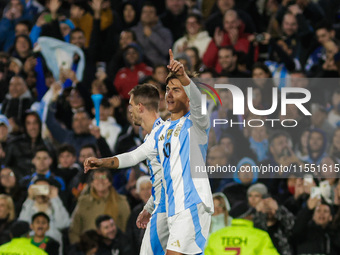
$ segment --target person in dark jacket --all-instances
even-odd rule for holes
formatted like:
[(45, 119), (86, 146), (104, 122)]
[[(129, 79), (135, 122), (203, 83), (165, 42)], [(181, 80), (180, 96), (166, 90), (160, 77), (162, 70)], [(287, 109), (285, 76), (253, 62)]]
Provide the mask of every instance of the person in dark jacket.
[(5, 160), (4, 164), (9, 167), (13, 168), (14, 172), (20, 177), (30, 174), (34, 171), (33, 168), (32, 160), (34, 156), (34, 151), (38, 148), (43, 146), (47, 148), (54, 159), (54, 149), (51, 143), (44, 139), (43, 139), (41, 135), (42, 123), (38, 113), (31, 111), (25, 113), (23, 120), (24, 134), (20, 135), (7, 144)]
[(137, 228), (136, 224), (137, 218), (139, 214), (143, 209), (146, 203), (150, 197), (151, 196), (151, 192), (152, 184), (150, 180), (150, 176), (142, 176), (140, 177), (139, 177), (136, 183), (136, 191), (142, 201), (136, 206), (133, 209), (127, 224), (127, 229), (126, 233), (129, 238), (131, 242), (132, 250), (133, 254), (134, 254), (138, 255), (140, 251), (141, 246), (143, 237), (146, 230)]
[(98, 232), (101, 237), (99, 244), (98, 250), (96, 254), (99, 255), (109, 255), (113, 254), (126, 255), (131, 255), (131, 247), (127, 238), (122, 231), (118, 229), (112, 217), (108, 215), (101, 215), (96, 218), (96, 227)]
[(20, 127), (24, 115), (26, 110), (30, 108), (31, 104), (33, 103), (33, 99), (31, 94), (23, 78), (19, 76), (15, 76), (11, 78), (9, 85), (9, 92), (6, 97), (2, 103), (1, 113), (5, 115), (8, 119), (13, 118), (16, 124)]
[(100, 236), (99, 235), (96, 230), (87, 230), (80, 236), (80, 240), (79, 242), (75, 244), (70, 246), (69, 250), (68, 255), (95, 255), (98, 249), (98, 244)]
[(332, 214), (332, 209), (330, 205), (324, 203), (320, 203), (320, 199), (316, 197), (314, 198), (310, 197), (307, 202), (307, 207), (304, 208), (298, 213), (292, 233), (291, 239), (295, 246), (297, 255), (304, 254), (339, 254), (340, 242), (340, 236), (339, 231), (335, 231), (330, 228), (330, 225), (333, 219)]

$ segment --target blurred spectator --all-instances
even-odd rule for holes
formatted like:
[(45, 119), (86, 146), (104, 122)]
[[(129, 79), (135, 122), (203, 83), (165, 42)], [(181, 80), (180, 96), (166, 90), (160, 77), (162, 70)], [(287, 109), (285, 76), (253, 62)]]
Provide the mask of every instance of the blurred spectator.
[(10, 134), (12, 130), (12, 128), (9, 122), (9, 121), (5, 115), (0, 114), (0, 164), (3, 165), (4, 163), (7, 152), (7, 146), (12, 138)]
[(124, 30), (120, 33), (119, 44), (119, 50), (116, 51), (109, 63), (107, 71), (108, 79), (113, 80), (119, 69), (123, 68), (125, 66), (124, 55), (123, 53), (128, 45), (132, 43), (137, 43), (137, 40), (135, 32), (129, 29), (125, 30)]
[(51, 172), (51, 168), (53, 161), (49, 151), (44, 147), (40, 147), (35, 150), (34, 155), (32, 162), (35, 168), (33, 169), (35, 170), (32, 174), (28, 175), (27, 175), (23, 178), (21, 180), (23, 186), (28, 187), (34, 183), (37, 179), (42, 178), (54, 180), (58, 183), (59, 186), (61, 191), (65, 191), (66, 188), (65, 183), (62, 178), (58, 176), (53, 176), (55, 175)]
[[(118, 124), (114, 116), (114, 109), (107, 98), (103, 98), (100, 105), (100, 121), (99, 126), (100, 130), (100, 134), (106, 141), (112, 153), (113, 153), (117, 140), (118, 137), (122, 130), (121, 126)], [(92, 121), (92, 125), (96, 125), (96, 121), (94, 118)], [(95, 115), (95, 111), (93, 107), (92, 112)]]
[(267, 187), (263, 184), (262, 183), (258, 183), (250, 186), (247, 191), (248, 203), (252, 208), (256, 208), (259, 203), (262, 202), (263, 199), (268, 196), (268, 191)]
[(230, 206), (229, 202), (227, 198), (223, 193), (219, 192), (213, 194), (214, 210), (214, 214), (212, 215), (211, 222), (210, 230), (209, 231), (209, 235), (225, 227), (230, 226), (233, 218), (229, 215), (230, 207)]
[(60, 246), (58, 242), (52, 238), (45, 235), (46, 233), (49, 229), (50, 218), (49, 217), (46, 213), (42, 212), (38, 212), (32, 216), (32, 219), (30, 227), (34, 233), (34, 234), (31, 238), (31, 243), (37, 247), (41, 249), (46, 251), (49, 255), (56, 255), (60, 254), (58, 251)]
[[(33, 19), (33, 15), (26, 12), (24, 4), (19, 0), (12, 0), (8, 2), (8, 6), (5, 8), (3, 17), (0, 21), (0, 34), (2, 35), (0, 39), (0, 51), (8, 51), (11, 47), (13, 45), (15, 32), (15, 25), (19, 22), (25, 20), (31, 20)], [(31, 1), (34, 2), (36, 1)]]
[(140, 47), (136, 43), (131, 43), (125, 48), (124, 53), (125, 68), (120, 69), (117, 74), (114, 81), (114, 85), (120, 95), (123, 99), (128, 100), (129, 98), (128, 92), (135, 86), (139, 83), (140, 79), (141, 79), (145, 76), (152, 75), (152, 68), (146, 65), (143, 61), (143, 55)]
[(59, 252), (61, 253), (63, 245), (62, 239), (62, 235), (61, 231), (69, 226), (70, 220), (69, 215), (60, 198), (58, 194), (59, 192), (58, 187), (57, 189), (58, 184), (52, 179), (42, 178), (38, 178), (28, 189), (28, 196), (26, 200), (23, 205), (22, 209), (19, 216), (19, 219), (27, 222), (32, 224), (32, 216), (38, 212), (43, 212), (49, 216), (50, 220), (49, 229), (46, 233), (46, 235), (51, 237), (57, 241), (60, 245)]
[(309, 131), (309, 136), (307, 141), (307, 145), (309, 157), (307, 158), (306, 162), (316, 164), (320, 164), (321, 160), (326, 156), (327, 144), (327, 138), (325, 132), (320, 129), (313, 129)]
[(14, 204), (12, 198), (9, 196), (4, 194), (0, 194), (0, 245), (1, 245), (10, 241), (11, 239), (10, 233), (10, 229), (12, 225), (16, 218)]
[(152, 76), (155, 80), (161, 84), (165, 84), (166, 78), (168, 74), (168, 70), (166, 66), (164, 65), (158, 65), (153, 68), (153, 76)]
[[(210, 36), (213, 37), (215, 32), (217, 28), (222, 29), (223, 29), (223, 23), (225, 13), (230, 10), (236, 10), (238, 15), (242, 20), (242, 22), (246, 25), (245, 27), (246, 31), (251, 33), (255, 32), (255, 28), (253, 20), (251, 18), (247, 12), (241, 9), (237, 9), (235, 8), (235, 4), (237, 4), (241, 1), (229, 0), (216, 0), (216, 7), (218, 8), (213, 9), (211, 15), (207, 18), (206, 23), (206, 28), (209, 33)], [(212, 2), (214, 1), (210, 1), (208, 2)], [(206, 10), (202, 10), (203, 12)]]
[(170, 30), (172, 35), (173, 41), (175, 41), (180, 38), (184, 34), (185, 30), (185, 22), (187, 18), (187, 10), (185, 4), (185, 0), (165, 0), (166, 6), (166, 11), (161, 15), (160, 19), (163, 25)]
[(86, 40), (85, 45), (86, 48), (89, 44), (93, 25), (93, 17), (88, 11), (88, 7), (87, 2), (79, 0), (76, 1), (75, 1), (71, 4), (70, 13), (70, 17), (75, 26), (75, 27), (80, 28), (84, 32)]
[(5, 167), (0, 170), (0, 194), (8, 195), (9, 196), (13, 199), (15, 208), (16, 216), (18, 216), (21, 210), (22, 205), (26, 196), (26, 194), (25, 190), (21, 187), (19, 183), (20, 181), (11, 168)]
[(324, 46), (326, 42), (335, 38), (335, 31), (332, 27), (327, 21), (324, 21), (319, 23), (315, 31), (318, 43), (320, 44), (311, 54), (308, 58), (306, 62), (305, 69), (309, 76), (315, 76), (314, 72), (315, 72), (318, 67), (324, 60), (326, 56), (325, 48)]
[(69, 250), (68, 255), (95, 255), (98, 249), (98, 244), (100, 236), (96, 230), (88, 230), (83, 233), (80, 237), (80, 241), (77, 243), (71, 246)]
[(324, 106), (323, 106), (319, 104), (312, 104), (311, 107), (311, 114), (312, 112), (311, 119), (311, 128), (314, 129), (319, 129), (324, 131), (327, 136), (327, 140), (330, 141), (331, 141), (332, 136), (334, 133), (334, 128), (329, 122), (327, 119), (327, 111)]
[(250, 148), (256, 156), (256, 160), (259, 162), (268, 159), (269, 155), (268, 146), (268, 130), (264, 124), (262, 127), (255, 127), (251, 128), (249, 138)]
[(203, 59), (204, 64), (209, 68), (215, 68), (217, 72), (221, 72), (222, 68), (218, 62), (218, 51), (220, 47), (225, 46), (233, 46), (236, 51), (242, 51), (248, 54), (250, 43), (248, 40), (248, 35), (244, 31), (244, 26), (243, 22), (239, 18), (237, 12), (233, 10), (228, 10), (224, 15), (224, 20), (223, 31), (218, 26), (215, 30), (213, 38), (209, 44), (208, 48), (204, 54)]
[(95, 225), (98, 232), (100, 236), (100, 240), (98, 249), (96, 255), (108, 255), (112, 254), (131, 255), (131, 247), (125, 234), (119, 229), (114, 220), (111, 216), (107, 215), (100, 215), (95, 218)]
[(203, 30), (203, 23), (202, 18), (199, 14), (191, 13), (193, 14), (189, 14), (186, 20), (186, 34), (175, 42), (173, 46), (173, 52), (175, 56), (180, 53), (183, 53), (187, 48), (192, 47), (196, 47), (199, 53), (199, 58), (202, 58), (206, 50), (211, 39), (206, 31)]
[(340, 128), (337, 128), (334, 132), (331, 142), (329, 152), (330, 156), (337, 157), (335, 158), (340, 158)]
[(124, 2), (122, 7), (123, 13), (123, 18), (122, 16), (123, 23), (123, 27), (124, 29), (128, 29), (138, 24), (139, 16), (135, 7), (132, 2), (128, 1), (125, 2)]
[(47, 253), (43, 250), (37, 247), (30, 243), (30, 241), (27, 237), (30, 229), (28, 223), (23, 221), (17, 221), (12, 225), (10, 230), (10, 234), (13, 239), (10, 242), (0, 246), (0, 254), (8, 254), (29, 255), (47, 255)]
[(328, 114), (328, 120), (331, 125), (335, 128), (337, 128), (340, 123), (340, 89), (336, 89), (338, 90), (335, 90), (333, 96), (332, 94), (332, 98), (331, 102), (332, 108), (330, 112)]
[(248, 158), (242, 158), (238, 163), (236, 168), (236, 172), (234, 174), (233, 182), (228, 184), (224, 187), (223, 192), (228, 198), (228, 200), (232, 208), (236, 204), (241, 201), (247, 201), (247, 191), (251, 184), (255, 183), (257, 180), (257, 172), (245, 171), (240, 171), (241, 167), (248, 166), (252, 167), (257, 165), (256, 164), (252, 159)]
[[(279, 10), (278, 9), (277, 18), (280, 22), (283, 14), (289, 12), (293, 13), (295, 15), (299, 15), (304, 17), (310, 26), (311, 25), (314, 29), (316, 26), (317, 22), (323, 19), (325, 15), (323, 10), (319, 4), (320, 3), (316, 2), (305, 0), (299, 0), (295, 1), (286, 1), (282, 3)], [(300, 18), (299, 16), (296, 17)]]
[(256, 212), (253, 220), (254, 222), (254, 226), (267, 232), (271, 238), (275, 247), (279, 253), (279, 254), (286, 255), (294, 254), (292, 245), (290, 243), (290, 238), (291, 234), (294, 224), (294, 215), (283, 206), (279, 205), (271, 196), (260, 201), (256, 206)]
[(324, 253), (327, 254), (338, 254), (339, 250), (339, 232), (331, 229), (330, 225), (333, 219), (331, 206), (327, 204), (320, 203), (320, 199), (310, 197), (307, 202), (307, 206), (298, 213), (292, 233), (292, 237), (293, 242), (296, 247), (296, 254), (304, 254), (308, 253), (315, 254), (319, 253), (320, 254)]
[(131, 246), (133, 253), (134, 254), (138, 254), (140, 253), (140, 249), (145, 231), (146, 230), (137, 228), (136, 224), (137, 218), (139, 214), (143, 209), (148, 200), (151, 196), (151, 192), (152, 184), (150, 180), (150, 176), (142, 176), (137, 179), (136, 186), (136, 192), (139, 196), (141, 200), (141, 203), (134, 207), (129, 218), (126, 229), (127, 229), (126, 234), (129, 239), (131, 242)]
[(270, 254), (274, 255), (279, 254), (273, 244), (268, 233), (260, 229), (254, 228), (252, 208), (249, 207), (246, 202), (240, 202), (229, 212), (233, 219), (230, 227), (226, 227), (217, 231), (210, 236), (205, 250), (205, 254), (210, 255), (215, 255), (223, 253), (227, 251), (232, 251), (237, 253), (254, 254)]
[(306, 161), (308, 157), (308, 145), (309, 129), (307, 129), (303, 131), (299, 140), (296, 146), (296, 148), (295, 152), (297, 157), (302, 161)]
[(195, 47), (189, 47), (191, 48), (186, 48), (184, 52), (189, 57), (191, 61), (191, 65), (192, 67), (190, 71), (193, 72), (200, 72), (203, 70), (204, 66), (199, 55), (198, 49)]
[[(5, 115), (9, 119), (13, 118), (14, 120), (13, 124), (16, 123), (20, 127), (23, 118), (26, 110), (28, 110), (33, 102), (33, 99), (23, 78), (19, 76), (15, 76), (10, 80), (9, 87), (9, 92), (6, 97), (2, 103), (1, 113)], [(16, 127), (11, 126), (14, 128)]]
[(168, 51), (171, 47), (173, 42), (171, 32), (166, 28), (162, 24), (159, 20), (157, 15), (155, 5), (147, 3), (143, 7), (142, 9), (140, 21), (137, 26), (132, 28), (136, 35), (138, 43), (142, 46), (145, 55), (148, 61), (154, 65), (163, 64), (167, 64)]
[[(67, 143), (72, 144), (75, 148), (78, 156), (81, 146), (88, 144), (98, 144), (101, 149), (102, 155), (100, 156), (111, 156), (110, 150), (104, 138), (100, 137), (97, 139), (92, 135), (90, 133), (90, 119), (88, 114), (84, 111), (80, 111), (76, 112), (73, 116), (72, 125), (73, 130), (69, 130), (61, 126), (61, 124), (56, 120), (55, 115), (55, 102), (52, 102), (49, 106), (46, 121), (47, 126), (51, 132), (52, 136), (60, 143)], [(94, 132), (98, 132), (97, 128)]]
[[(207, 167), (219, 168), (220, 167), (226, 167), (229, 165), (233, 165), (232, 154), (232, 152), (227, 150), (224, 146), (220, 145), (215, 145), (208, 150), (207, 159)], [(223, 180), (215, 178), (210, 178), (210, 183), (212, 191), (220, 191), (226, 183), (231, 182), (230, 176), (223, 176), (225, 178), (229, 178)], [(217, 176), (221, 178), (222, 176)]]
[(77, 161), (75, 148), (71, 145), (67, 144), (64, 144), (59, 147), (58, 154), (58, 164), (57, 168), (52, 170), (53, 173), (58, 176), (62, 178), (65, 183), (66, 187), (66, 190), (69, 191), (70, 187), (70, 183), (72, 183), (73, 179), (78, 173), (82, 171), (82, 169), (76, 161), (76, 159)]
[(69, 229), (69, 237), (72, 244), (79, 241), (80, 234), (87, 230), (95, 228), (95, 224), (94, 219), (99, 215), (106, 213), (116, 219), (118, 228), (125, 232), (128, 218), (130, 214), (130, 209), (125, 196), (119, 195), (115, 189), (113, 188), (111, 183), (112, 179), (111, 173), (105, 169), (100, 169), (93, 172), (92, 176), (90, 192), (82, 196), (78, 200), (77, 205), (73, 213), (72, 218), (71, 225)]
[[(41, 120), (38, 113), (33, 111), (29, 111), (24, 114), (23, 122), (24, 134), (21, 135), (8, 144), (5, 161), (5, 165), (10, 167), (21, 177), (30, 174), (34, 171), (32, 162), (35, 152), (35, 150), (41, 147), (46, 147), (49, 151), (53, 159), (54, 149), (52, 144), (46, 140), (42, 138), (42, 125)], [(20, 160), (16, 159), (20, 158)]]
[[(261, 95), (261, 103), (262, 109), (269, 109), (272, 105), (272, 89), (275, 87), (273, 81), (272, 77), (271, 72), (267, 66), (264, 63), (258, 62), (253, 65), (252, 70), (252, 76), (254, 84), (255, 87), (260, 89)], [(258, 109), (260, 108), (255, 108)]]
[[(238, 70), (237, 61), (237, 56), (236, 52), (232, 46), (223, 46), (219, 48), (218, 53), (218, 64), (221, 68), (220, 75), (225, 76), (231, 78), (245, 78), (250, 76), (248, 74)], [(216, 71), (218, 72), (217, 68)]]

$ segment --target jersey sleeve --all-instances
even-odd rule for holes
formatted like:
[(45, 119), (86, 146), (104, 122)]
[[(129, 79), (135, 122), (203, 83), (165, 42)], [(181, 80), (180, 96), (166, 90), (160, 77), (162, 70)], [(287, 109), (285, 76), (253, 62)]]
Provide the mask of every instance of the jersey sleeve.
[(154, 200), (152, 196), (150, 196), (149, 200), (147, 202), (144, 207), (144, 211), (145, 210), (151, 214), (153, 213), (154, 209)]
[(194, 124), (199, 126), (200, 128), (205, 130), (209, 128), (210, 126), (210, 120), (209, 115), (203, 115), (201, 112), (202, 108), (201, 95), (202, 95), (198, 88), (192, 80), (191, 80), (190, 84), (186, 86), (183, 86), (185, 91), (187, 95), (190, 100), (190, 110), (191, 114), (190, 118), (193, 122)]
[(154, 132), (153, 135), (150, 135), (143, 144), (131, 152), (125, 153), (115, 156), (118, 160), (119, 162), (119, 169), (124, 168), (131, 167), (148, 158), (155, 157), (157, 156), (157, 148), (156, 150), (155, 145)]

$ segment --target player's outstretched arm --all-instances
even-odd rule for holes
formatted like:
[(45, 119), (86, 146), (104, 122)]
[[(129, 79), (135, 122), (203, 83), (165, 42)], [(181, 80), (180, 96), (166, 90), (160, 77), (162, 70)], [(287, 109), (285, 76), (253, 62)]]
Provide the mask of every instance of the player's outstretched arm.
[(99, 159), (94, 157), (89, 157), (91, 158), (87, 158), (84, 162), (84, 172), (86, 173), (90, 170), (92, 170), (100, 168), (106, 168), (117, 169), (119, 166), (119, 161), (117, 157), (112, 157)]
[(105, 158), (100, 159), (92, 157), (88, 158), (84, 161), (84, 172), (86, 173), (90, 170), (101, 168), (111, 168), (109, 169), (125, 168), (134, 166), (140, 162), (144, 160), (149, 156), (156, 156), (158, 151), (153, 148), (155, 143), (154, 138), (151, 134), (144, 143), (134, 150), (130, 152), (117, 155), (113, 157)]

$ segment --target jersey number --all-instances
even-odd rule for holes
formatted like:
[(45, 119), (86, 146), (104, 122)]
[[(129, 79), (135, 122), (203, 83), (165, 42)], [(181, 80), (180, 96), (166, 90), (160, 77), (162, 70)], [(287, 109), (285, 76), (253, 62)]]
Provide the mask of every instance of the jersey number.
[(229, 248), (231, 247), (226, 247), (225, 250), (228, 251), (236, 251), (235, 255), (240, 255), (241, 253), (241, 248), (239, 247), (235, 247)]
[(163, 149), (163, 154), (164, 152), (165, 157), (169, 158), (171, 153), (171, 148), (170, 143), (166, 143)]

